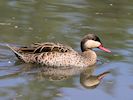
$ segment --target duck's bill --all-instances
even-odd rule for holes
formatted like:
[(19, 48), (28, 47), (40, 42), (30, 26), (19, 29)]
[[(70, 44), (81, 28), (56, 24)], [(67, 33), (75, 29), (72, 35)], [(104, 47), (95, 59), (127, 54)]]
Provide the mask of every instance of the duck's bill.
[(98, 47), (98, 48), (106, 52), (111, 53), (111, 51), (110, 50), (106, 48), (101, 45)]

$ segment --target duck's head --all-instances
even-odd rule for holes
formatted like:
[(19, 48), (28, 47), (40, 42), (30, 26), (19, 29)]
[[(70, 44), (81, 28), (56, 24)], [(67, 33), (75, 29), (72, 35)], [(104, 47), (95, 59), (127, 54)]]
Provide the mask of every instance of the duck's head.
[(89, 34), (85, 36), (84, 36), (81, 42), (81, 48), (82, 52), (86, 51), (86, 50), (94, 48), (98, 48), (106, 52), (109, 52), (110, 54), (111, 51), (104, 47), (103, 46), (99, 38), (99, 37), (94, 34)]

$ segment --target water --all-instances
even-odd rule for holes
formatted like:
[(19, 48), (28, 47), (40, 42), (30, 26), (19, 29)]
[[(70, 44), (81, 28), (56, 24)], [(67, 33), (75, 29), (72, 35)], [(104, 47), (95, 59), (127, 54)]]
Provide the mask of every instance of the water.
[[(133, 2), (130, 0), (126, 1), (122, 0), (118, 1), (114, 0), (104, 0), (100, 1), (92, 0), (25, 0), (21, 1), (13, 0), (0, 0), (0, 12), (1, 10), (0, 19), (0, 100), (75, 100), (88, 99), (90, 98), (94, 100), (100, 99), (117, 100), (132, 100), (133, 98), (132, 94), (133, 88), (133, 63), (132, 59), (133, 55), (133, 15), (132, 8)], [(88, 88), (83, 86), (82, 82), (80, 82), (80, 74), (75, 75), (66, 79), (60, 80), (50, 80), (47, 76), (47, 78), (40, 79), (40, 74), (35, 71), (39, 71), (35, 69), (31, 70), (29, 66), (33, 66), (28, 64), (23, 64), (22, 62), (18, 61), (14, 54), (6, 46), (6, 44), (24, 45), (28, 45), (34, 42), (43, 42), (47, 41), (60, 42), (72, 46), (75, 50), (80, 51), (79, 43), (82, 37), (88, 33), (96, 33), (102, 40), (103, 44), (113, 52), (112, 54), (108, 54), (103, 52), (99, 50), (97, 52), (99, 61), (95, 68), (89, 74), (97, 75), (110, 70), (110, 74), (106, 75), (101, 81), (99, 85), (94, 88)]]

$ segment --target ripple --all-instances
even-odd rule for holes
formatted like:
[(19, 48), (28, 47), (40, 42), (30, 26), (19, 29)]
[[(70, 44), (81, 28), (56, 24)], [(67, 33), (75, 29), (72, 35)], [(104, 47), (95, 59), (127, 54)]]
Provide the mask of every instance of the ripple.
[(129, 34), (133, 34), (133, 28), (128, 28), (127, 31)]

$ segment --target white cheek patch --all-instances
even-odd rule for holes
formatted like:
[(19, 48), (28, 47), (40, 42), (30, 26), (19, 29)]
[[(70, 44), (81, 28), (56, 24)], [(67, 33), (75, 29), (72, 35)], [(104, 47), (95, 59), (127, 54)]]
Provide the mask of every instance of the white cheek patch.
[(87, 42), (86, 40), (85, 46), (84, 44), (85, 48), (96, 48), (100, 46), (102, 44), (100, 42), (92, 40), (88, 40)]

